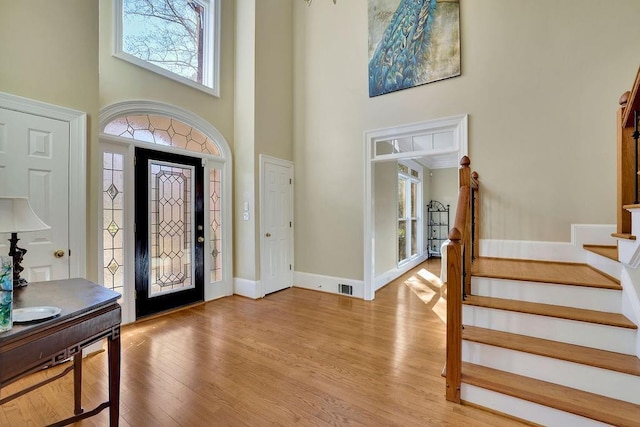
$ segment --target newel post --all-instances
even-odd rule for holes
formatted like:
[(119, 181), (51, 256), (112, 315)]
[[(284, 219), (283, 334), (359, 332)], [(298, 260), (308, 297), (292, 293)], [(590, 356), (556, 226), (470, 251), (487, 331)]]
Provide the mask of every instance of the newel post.
[(446, 246), (447, 254), (447, 333), (446, 358), (446, 399), (456, 403), (460, 403), (461, 366), (462, 361), (461, 352), (462, 328), (462, 249), (461, 241), (462, 237), (461, 233), (457, 228), (453, 228), (449, 234), (450, 243)]
[[(464, 229), (459, 231), (462, 233), (462, 240), (461, 244), (464, 246), (462, 272), (464, 284), (464, 294), (467, 295), (471, 293), (471, 258), (472, 254), (471, 235), (472, 234), (470, 216), (467, 216), (464, 225)], [(460, 189), (466, 186), (470, 196), (467, 202), (467, 206), (458, 206), (457, 209), (464, 209), (468, 212), (471, 212), (472, 207), (472, 196), (473, 192), (471, 184), (471, 177), (470, 160), (468, 156), (463, 156), (460, 162), (459, 179)]]

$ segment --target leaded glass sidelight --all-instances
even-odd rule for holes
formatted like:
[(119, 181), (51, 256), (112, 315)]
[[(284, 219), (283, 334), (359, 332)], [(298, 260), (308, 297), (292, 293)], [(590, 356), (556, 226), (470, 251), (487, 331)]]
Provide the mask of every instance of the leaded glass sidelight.
[(102, 207), (103, 227), (103, 268), (104, 286), (121, 293), (123, 293), (125, 261), (123, 248), (124, 236), (124, 171), (123, 167), (124, 159), (122, 154), (104, 152), (103, 157), (103, 179), (102, 188), (103, 202)]
[(195, 128), (176, 119), (164, 116), (149, 114), (138, 114), (119, 117), (114, 119), (105, 126), (104, 133), (129, 139), (137, 140), (159, 145), (170, 146), (195, 152), (221, 156), (221, 151), (214, 141)]
[(221, 171), (218, 169), (212, 169), (210, 172), (210, 199), (209, 203), (210, 239), (210, 280), (212, 283), (222, 280), (222, 262), (221, 215)]
[(191, 257), (194, 247), (194, 222), (192, 208), (194, 167), (178, 165), (157, 161), (150, 161), (149, 167), (150, 173), (149, 181), (150, 195), (150, 246), (149, 296), (193, 287), (193, 268)]

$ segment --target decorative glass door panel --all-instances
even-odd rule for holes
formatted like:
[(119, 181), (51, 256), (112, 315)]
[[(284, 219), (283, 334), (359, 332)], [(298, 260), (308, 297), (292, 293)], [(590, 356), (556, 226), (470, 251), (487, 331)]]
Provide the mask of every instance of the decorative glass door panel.
[(194, 287), (191, 256), (194, 250), (194, 238), (195, 233), (191, 200), (194, 191), (193, 186), (194, 167), (178, 165), (171, 163), (149, 160), (150, 215), (151, 213), (149, 235), (151, 252), (149, 297), (151, 298), (159, 294)]
[(137, 148), (136, 154), (136, 317), (142, 316), (203, 300), (204, 257), (203, 172), (200, 159)]

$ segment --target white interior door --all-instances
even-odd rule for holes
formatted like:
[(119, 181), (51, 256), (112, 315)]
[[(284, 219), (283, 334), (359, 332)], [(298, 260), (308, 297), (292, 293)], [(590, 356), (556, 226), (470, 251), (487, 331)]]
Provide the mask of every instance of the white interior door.
[[(18, 246), (28, 251), (22, 263), (24, 270), (20, 276), (30, 281), (52, 280), (68, 278), (70, 270), (69, 259), (69, 159), (70, 131), (69, 122), (11, 110), (0, 107), (0, 195), (13, 196), (26, 196), (37, 215), (47, 224), (51, 226), (50, 230), (39, 232), (20, 233)], [(0, 234), (0, 253), (7, 254), (9, 234)], [(53, 254), (58, 248), (64, 251), (64, 257), (56, 258)]]
[(293, 262), (292, 258), (293, 248), (293, 226), (292, 222), (293, 190), (293, 164), (264, 156), (261, 163), (262, 167), (261, 188), (262, 195), (261, 214), (262, 218), (261, 225), (261, 279), (264, 295), (293, 286)]

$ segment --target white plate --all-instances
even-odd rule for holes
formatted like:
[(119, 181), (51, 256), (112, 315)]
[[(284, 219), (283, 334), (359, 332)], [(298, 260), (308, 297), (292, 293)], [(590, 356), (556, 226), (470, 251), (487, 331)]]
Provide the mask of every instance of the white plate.
[(13, 310), (12, 317), (13, 322), (26, 322), (38, 320), (42, 320), (50, 318), (57, 316), (61, 312), (61, 308), (57, 307), (49, 306), (38, 306), (36, 307), (31, 307), (21, 308)]

